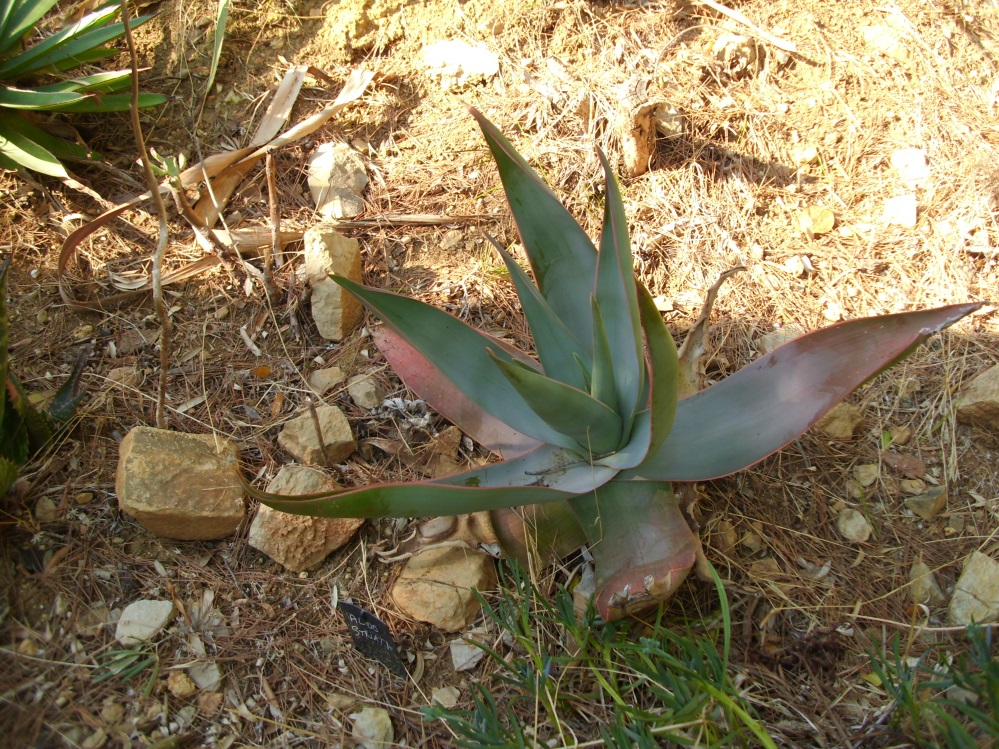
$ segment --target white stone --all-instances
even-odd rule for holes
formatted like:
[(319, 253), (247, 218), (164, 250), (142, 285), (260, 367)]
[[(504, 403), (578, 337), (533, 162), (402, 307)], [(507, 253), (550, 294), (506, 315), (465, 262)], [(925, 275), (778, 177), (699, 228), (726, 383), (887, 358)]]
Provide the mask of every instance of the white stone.
[(115, 637), (123, 645), (127, 647), (139, 644), (151, 639), (162, 630), (174, 615), (175, 609), (173, 602), (160, 600), (144, 599), (129, 604), (122, 613), (117, 624)]
[(308, 382), (311, 388), (319, 395), (324, 395), (344, 380), (344, 374), (340, 367), (334, 366), (328, 368), (317, 370), (311, 373), (308, 378)]
[(915, 194), (908, 194), (888, 199), (885, 203), (883, 218), (888, 225), (895, 225), (907, 228), (914, 228), (917, 222), (917, 202)]
[(792, 324), (760, 336), (758, 344), (761, 355), (765, 355), (770, 353), (774, 350), (788, 342), (804, 335), (805, 331), (797, 325)]
[(442, 89), (458, 88), (488, 80), (498, 74), (499, 68), (498, 57), (484, 44), (479, 42), (472, 44), (459, 40), (444, 40), (425, 46), (421, 53), (422, 64), (428, 77), (439, 79)]
[(429, 548), (410, 558), (392, 589), (392, 599), (402, 612), (414, 619), (427, 622), (444, 631), (455, 632), (469, 625), (479, 613), (480, 605), (472, 590), (483, 592), (493, 589), (497, 583), (493, 558), (479, 552), (459, 547)]
[(321, 466), (342, 461), (355, 451), (356, 445), (348, 420), (340, 410), (333, 406), (323, 406), (315, 409), (324, 445), (320, 445), (314, 419), (309, 411), (287, 422), (278, 436), (278, 444), (302, 463)]
[[(364, 523), (364, 518), (329, 518), (290, 514), (262, 505), (258, 509), (248, 534), (248, 543), (291, 571), (309, 570), (319, 565), (333, 551), (347, 543)], [(318, 470), (300, 465), (285, 465), (267, 486), (268, 493), (292, 496), (321, 493), (336, 489), (335, 482)]]
[(349, 715), (353, 725), (351, 736), (363, 749), (388, 749), (394, 741), (394, 731), (388, 711), (382, 708), (364, 707), (360, 712)]
[(349, 395), (356, 405), (369, 410), (372, 410), (381, 406), (384, 398), (384, 395), (378, 383), (369, 375), (359, 375), (352, 378), (347, 386)]
[(345, 143), (329, 143), (320, 144), (312, 153), (308, 162), (308, 182), (311, 194), (318, 211), (325, 217), (331, 219), (351, 218), (363, 212), (364, 205), (360, 195), (368, 182), (364, 162), (358, 153)]
[(191, 666), (187, 669), (187, 673), (191, 680), (201, 689), (205, 691), (216, 691), (221, 684), (222, 678), (222, 674), (218, 665), (213, 662), (208, 662), (204, 663), (197, 663)]
[(974, 622), (982, 624), (996, 622), (999, 618), (999, 562), (980, 552), (973, 552), (965, 563), (963, 570), (955, 586), (949, 609), (950, 622), (955, 625), (965, 626)]
[(448, 709), (454, 708), (457, 704), (460, 696), (460, 691), (457, 687), (451, 686), (438, 688), (432, 693), (431, 704), (436, 704)]
[(837, 528), (842, 536), (847, 540), (853, 543), (862, 543), (867, 541), (874, 530), (863, 514), (859, 511), (851, 508), (843, 510), (837, 517)]
[(929, 175), (925, 153), (917, 148), (897, 149), (891, 156), (891, 164), (903, 182), (910, 184), (916, 184), (926, 179)]
[(468, 632), (466, 636), (448, 643), (453, 666), (456, 672), (470, 671), (480, 663), (486, 654), (482, 648), (477, 646), (474, 642), (484, 643), (488, 633), (483, 628), (477, 628)]
[(917, 603), (922, 603), (939, 606), (946, 602), (946, 597), (937, 580), (931, 568), (921, 560), (916, 560), (910, 570), (911, 593), (913, 600)]

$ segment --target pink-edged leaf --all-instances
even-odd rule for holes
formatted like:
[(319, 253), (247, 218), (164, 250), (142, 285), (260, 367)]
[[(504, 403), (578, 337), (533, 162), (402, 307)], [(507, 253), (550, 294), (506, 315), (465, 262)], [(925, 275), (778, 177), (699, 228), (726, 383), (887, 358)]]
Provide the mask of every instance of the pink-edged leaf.
[(728, 475), (761, 461), (805, 432), (825, 413), (863, 383), (911, 352), (918, 344), (981, 307), (979, 302), (863, 319), (840, 323), (801, 337), (782, 346), (715, 385), (679, 402), (672, 430), (660, 448), (641, 465), (622, 474), (621, 478), (660, 481), (701, 481)]
[[(375, 344), (405, 384), (432, 408), (457, 426), (475, 441), (491, 451), (507, 459), (513, 458), (529, 452), (543, 443), (519, 432), (483, 410), (443, 375), (441, 371), (400, 335), (387, 326), (378, 326), (372, 333)], [(522, 357), (521, 352), (497, 338), (494, 345), (507, 348), (508, 353)]]
[(593, 556), (596, 579), (595, 605), (604, 621), (612, 621), (656, 605), (670, 598), (695, 564), (700, 545), (681, 512), (669, 482), (613, 481), (591, 493), (569, 499), (568, 502), (587, 537), (590, 550)]

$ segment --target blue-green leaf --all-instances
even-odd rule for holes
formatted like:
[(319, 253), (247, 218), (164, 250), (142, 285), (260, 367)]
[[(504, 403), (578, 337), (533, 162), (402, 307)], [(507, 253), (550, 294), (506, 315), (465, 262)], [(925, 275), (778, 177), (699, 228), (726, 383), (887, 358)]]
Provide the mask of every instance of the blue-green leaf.
[(583, 391), (547, 377), (530, 369), (494, 356), (494, 362), (536, 414), (555, 430), (572, 438), (582, 448), (594, 454), (603, 454), (620, 447), (622, 436), (622, 422), (618, 414), (606, 405)]
[(477, 120), (498, 167), (499, 173), (538, 286), (553, 311), (573, 333), (576, 340), (586, 348), (592, 342), (592, 324), (588, 297), (592, 290), (596, 267), (596, 252), (590, 239), (552, 192), (529, 166), (497, 128), (473, 108), (470, 112)]
[(651, 436), (647, 451), (656, 452), (668, 436), (674, 423), (678, 400), (678, 350), (649, 292), (642, 284), (638, 284), (638, 301), (648, 354), (648, 379), (650, 384)]

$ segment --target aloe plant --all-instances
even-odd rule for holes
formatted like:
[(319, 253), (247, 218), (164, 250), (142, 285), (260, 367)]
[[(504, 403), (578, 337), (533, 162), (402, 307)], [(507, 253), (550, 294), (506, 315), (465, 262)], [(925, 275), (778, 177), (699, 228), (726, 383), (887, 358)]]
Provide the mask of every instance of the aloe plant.
[(16, 481), (19, 471), (32, 455), (46, 445), (59, 428), (71, 418), (84, 394), (80, 390), (80, 379), (86, 360), (85, 352), (79, 356), (67, 381), (53, 396), (46, 412), (38, 410), (14, 373), (10, 371), (8, 358), (9, 324), (6, 307), (7, 273), (11, 256), (7, 256), (0, 265), (0, 382), (5, 385), (0, 397), (0, 497), (6, 494)]
[[(121, 10), (117, 1), (102, 6), (25, 49), (23, 45), (41, 18), (57, 4), (58, 0), (3, 0), (0, 4), (0, 167), (14, 170), (24, 168), (64, 179), (68, 176), (62, 160), (86, 160), (100, 157), (83, 145), (52, 135), (40, 113), (73, 113), (127, 111), (131, 105), (131, 94), (123, 91), (131, 86), (131, 70), (101, 71), (67, 79), (65, 72), (118, 54), (118, 50), (106, 45), (126, 33), (123, 22), (111, 23)], [(154, 106), (167, 101), (164, 95), (144, 93), (137, 99), (140, 107)], [(132, 28), (148, 21), (152, 16), (146, 15), (129, 20)], [(42, 76), (51, 79), (47, 84), (36, 83)]]
[(533, 279), (494, 241), (516, 288), (538, 352), (536, 359), (436, 308), (398, 294), (333, 277), (385, 324), (374, 332), (376, 344), (406, 384), (436, 410), (502, 459), (485, 467), (434, 480), (347, 488), (326, 494), (292, 498), (251, 490), (263, 503), (286, 512), (333, 517), (430, 516), (489, 511), (501, 542), (513, 556), (524, 557), (528, 530), (540, 549), (567, 550), (586, 542), (595, 560), (596, 608), (607, 621), (668, 599), (693, 567), (700, 546), (678, 507), (671, 482), (701, 481), (727, 475), (759, 462), (797, 437), (858, 386), (912, 351), (917, 344), (981, 306), (970, 304), (844, 322), (791, 341), (710, 388), (680, 399), (677, 348), (647, 289), (635, 279), (620, 187), (602, 153), (606, 190), (603, 228), (597, 247), (503, 135), (479, 113), (473, 110), (497, 165), (533, 274)]

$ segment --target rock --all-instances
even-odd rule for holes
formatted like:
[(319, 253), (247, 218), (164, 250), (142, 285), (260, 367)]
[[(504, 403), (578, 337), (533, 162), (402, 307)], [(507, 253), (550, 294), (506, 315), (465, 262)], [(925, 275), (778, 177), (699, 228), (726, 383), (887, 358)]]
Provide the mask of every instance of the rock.
[(311, 373), (308, 378), (308, 383), (313, 390), (320, 396), (326, 393), (344, 380), (344, 375), (340, 367), (333, 366), (328, 368), (317, 370)]
[(617, 88), (618, 106), (614, 127), (621, 146), (623, 169), (626, 176), (635, 177), (645, 173), (648, 169), (650, 160), (654, 147), (656, 131), (654, 116), (656, 102), (650, 100), (647, 94), (648, 80), (637, 74)]
[(363, 749), (388, 749), (394, 741), (394, 731), (388, 711), (382, 708), (365, 707), (359, 712), (349, 716), (353, 723), (351, 736)]
[(360, 196), (368, 182), (364, 163), (360, 155), (345, 143), (328, 143), (319, 144), (308, 159), (308, 183), (312, 197), (318, 211), (327, 219), (341, 219), (355, 217), (364, 211), (364, 203)]
[(347, 387), (349, 395), (357, 406), (370, 410), (374, 410), (382, 405), (384, 395), (378, 383), (369, 375), (361, 375), (352, 378)]
[(681, 111), (675, 107), (660, 101), (655, 107), (652, 114), (655, 127), (657, 134), (667, 139), (673, 139), (683, 137), (686, 119)]
[(167, 678), (167, 687), (171, 694), (180, 699), (185, 699), (193, 695), (197, 692), (197, 686), (188, 675), (180, 671), (171, 671)]
[(99, 728), (79, 744), (80, 749), (100, 749), (105, 746), (108, 740), (108, 735), (103, 729)]
[(929, 176), (925, 152), (917, 148), (898, 149), (891, 155), (891, 165), (904, 183), (914, 185), (923, 181)]
[(142, 599), (129, 604), (124, 610), (118, 620), (115, 637), (123, 645), (128, 647), (142, 643), (151, 639), (162, 630), (174, 615), (175, 609), (173, 602), (160, 600)]
[(926, 485), (925, 482), (917, 478), (912, 479), (902, 479), (900, 482), (900, 487), (903, 492), (910, 495), (918, 495), (924, 493), (926, 489)]
[(193, 435), (141, 426), (131, 430), (121, 443), (115, 484), (120, 509), (157, 536), (185, 540), (206, 540), (222, 538), (234, 533), (244, 519), (243, 489), (239, 477), (238, 458), (235, 446), (229, 440), (211, 435)]
[(432, 693), (431, 700), (431, 705), (439, 705), (447, 709), (452, 709), (457, 705), (460, 695), (460, 691), (457, 687), (451, 686), (438, 688)]
[(320, 445), (315, 424), (311, 412), (307, 412), (287, 422), (278, 437), (278, 444), (302, 463), (321, 466), (342, 461), (354, 452), (356, 445), (349, 422), (342, 412), (334, 406), (320, 406), (316, 410), (324, 445)]
[(35, 519), (40, 523), (49, 523), (58, 521), (61, 515), (55, 501), (50, 496), (42, 496), (37, 501), (35, 506), (34, 515)]
[(966, 561), (962, 572), (957, 582), (950, 602), (949, 615), (951, 623), (955, 625), (964, 626), (974, 622), (983, 624), (996, 622), (999, 618), (999, 562), (980, 552), (973, 552)]
[(909, 61), (909, 53), (902, 38), (899, 33), (889, 26), (880, 25), (876, 26), (864, 26), (860, 29), (862, 37), (867, 45), (869, 47), (904, 64)]
[(116, 387), (127, 390), (139, 387), (144, 380), (144, 375), (142, 371), (133, 366), (112, 368), (107, 374), (105, 382), (107, 390)]
[(311, 304), (312, 315), (320, 335), (327, 340), (338, 342), (346, 338), (361, 320), (363, 311), (360, 303), (333, 280), (329, 278), (313, 282)]
[(759, 69), (760, 63), (761, 51), (755, 39), (745, 35), (729, 33), (722, 33), (716, 40), (712, 47), (712, 54), (728, 74), (734, 77), (745, 72), (752, 73)]
[(928, 604), (934, 606), (939, 606), (946, 602), (946, 597), (930, 567), (921, 560), (916, 560), (910, 570), (910, 589), (914, 602)]
[[(364, 522), (364, 518), (325, 518), (285, 513), (261, 504), (250, 528), (248, 543), (288, 569), (296, 572), (315, 568), (333, 551), (347, 543)], [(297, 496), (333, 490), (337, 486), (329, 477), (315, 469), (298, 465), (285, 465), (266, 488), (269, 493)]]
[(959, 396), (957, 402), (957, 416), (960, 421), (999, 433), (999, 365), (996, 365), (975, 377)]
[(473, 589), (483, 592), (492, 589), (496, 583), (496, 573), (492, 558), (479, 552), (459, 547), (429, 548), (410, 558), (392, 589), (392, 598), (401, 611), (416, 620), (427, 622), (444, 631), (453, 632), (464, 628), (478, 615), (480, 605), (473, 593)]
[(932, 520), (946, 507), (948, 499), (947, 486), (936, 486), (923, 493), (916, 496), (907, 497), (904, 501), (905, 506), (919, 516), (926, 520)]
[(845, 509), (836, 517), (837, 528), (842, 536), (848, 541), (852, 543), (864, 543), (869, 539), (873, 531), (872, 527), (863, 514), (859, 511), (855, 509)]
[(907, 228), (914, 228), (917, 222), (917, 203), (915, 194), (908, 194), (888, 199), (885, 203), (883, 219), (888, 225), (895, 225)]
[(859, 484), (865, 488), (870, 486), (877, 480), (879, 472), (879, 467), (875, 464), (862, 464), (854, 467), (853, 472), (854, 476)]
[(848, 403), (840, 403), (835, 406), (817, 422), (816, 427), (832, 439), (841, 440), (851, 440), (864, 426), (864, 417), (862, 411), (855, 405)]
[(448, 644), (453, 666), (456, 672), (470, 671), (480, 663), (486, 654), (482, 648), (477, 646), (474, 642), (485, 643), (488, 634), (486, 630), (481, 628), (477, 628), (468, 632), (466, 636), (455, 640)]
[(187, 673), (191, 680), (196, 684), (198, 688), (208, 692), (212, 692), (217, 690), (221, 684), (222, 678), (222, 674), (218, 665), (213, 662), (208, 662), (204, 663), (197, 663), (191, 666), (187, 669)]
[(788, 342), (804, 335), (805, 331), (800, 327), (792, 324), (763, 335), (759, 337), (758, 345), (761, 355), (765, 355), (770, 353), (774, 350)]
[(359, 283), (362, 281), (362, 264), (358, 242), (343, 236), (329, 226), (320, 225), (307, 230), (304, 237), (305, 261), (303, 270), (312, 287), (312, 314), (321, 335), (328, 340), (341, 341), (360, 322), (363, 310), (359, 302), (328, 277), (332, 272)]
[(426, 73), (430, 78), (439, 80), (442, 89), (460, 88), (489, 80), (499, 73), (498, 57), (484, 44), (479, 42), (472, 44), (458, 40), (442, 40), (424, 47), (421, 53), (421, 61)]
[(912, 428), (909, 426), (896, 426), (894, 425), (889, 428), (889, 434), (891, 441), (891, 445), (904, 446), (911, 440), (912, 434)]

